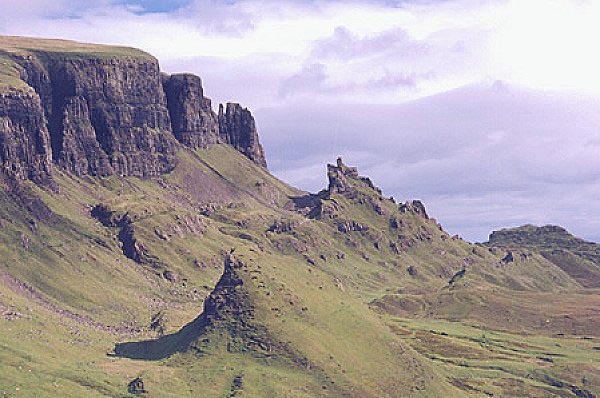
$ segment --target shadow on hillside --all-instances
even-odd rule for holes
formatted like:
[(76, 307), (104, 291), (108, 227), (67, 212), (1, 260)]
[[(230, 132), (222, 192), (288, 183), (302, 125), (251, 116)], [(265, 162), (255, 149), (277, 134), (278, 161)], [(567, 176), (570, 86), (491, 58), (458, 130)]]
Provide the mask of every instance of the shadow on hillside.
[(164, 359), (176, 353), (184, 351), (202, 332), (206, 325), (205, 317), (201, 315), (176, 332), (163, 336), (157, 339), (132, 342), (116, 343), (113, 353), (107, 355), (111, 356), (143, 360), (159, 360)]

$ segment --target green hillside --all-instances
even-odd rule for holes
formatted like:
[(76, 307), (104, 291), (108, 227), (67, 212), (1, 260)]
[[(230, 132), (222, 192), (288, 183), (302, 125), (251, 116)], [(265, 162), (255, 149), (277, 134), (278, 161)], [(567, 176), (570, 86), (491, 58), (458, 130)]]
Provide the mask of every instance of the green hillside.
[(526, 247), (536, 251), (569, 274), (583, 286), (600, 288), (600, 245), (595, 243), (586, 241), (574, 236), (562, 227), (549, 225), (540, 227), (526, 225), (519, 227), (492, 232), (486, 245), (509, 248), (514, 247)]
[[(506, 252), (474, 245), (449, 235), (411, 204), (399, 205), (383, 197), (368, 179), (347, 176), (346, 191), (309, 195), (285, 185), (227, 145), (216, 145), (207, 149), (179, 151), (177, 169), (161, 178), (146, 180), (131, 178), (79, 178), (57, 171), (58, 194), (24, 182), (18, 189), (6, 181), (1, 200), (0, 257), (2, 317), (0, 391), (7, 396), (128, 396), (128, 383), (140, 376), (148, 397), (190, 396), (225, 397), (414, 397), (517, 396), (575, 396), (574, 387), (597, 393), (598, 337), (593, 327), (556, 326), (564, 335), (515, 335), (515, 331), (532, 320), (527, 312), (552, 292), (562, 292), (569, 301), (581, 286), (566, 273), (534, 252), (505, 263)], [(525, 320), (516, 320), (513, 333), (504, 325), (473, 322), (485, 316), (481, 302), (517, 294), (532, 301), (519, 300)], [(589, 308), (600, 308), (596, 295), (590, 297)], [(594, 312), (580, 322), (598, 323)], [(552, 363), (538, 357), (556, 358)], [(491, 332), (489, 326), (506, 332)]]
[(474, 244), (447, 233), (418, 200), (399, 203), (384, 195), (374, 182), (340, 160), (322, 168), (330, 183), (316, 194), (293, 188), (269, 173), (253, 115), (238, 103), (228, 103), (216, 114), (198, 76), (161, 74), (157, 59), (137, 49), (41, 39), (0, 36), (0, 397), (107, 397), (308, 398), (491, 397), (600, 397), (600, 252), (597, 245), (574, 237), (559, 227), (525, 227), (493, 233), (487, 244)]

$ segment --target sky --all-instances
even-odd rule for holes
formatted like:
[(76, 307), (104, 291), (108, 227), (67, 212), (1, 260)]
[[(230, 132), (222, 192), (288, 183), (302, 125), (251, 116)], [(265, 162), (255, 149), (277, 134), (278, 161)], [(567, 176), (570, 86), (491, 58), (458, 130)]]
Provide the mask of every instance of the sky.
[(326, 185), (325, 164), (340, 155), (397, 200), (422, 199), (430, 212), (448, 230), (473, 241), (484, 241), (492, 230), (524, 224), (560, 224), (581, 237), (600, 242), (600, 54), (596, 48), (600, 30), (600, 1), (592, 0), (278, 0), (53, 0), (0, 0), (0, 34), (59, 38), (138, 47), (155, 55), (166, 72), (194, 72), (202, 77), (206, 94), (215, 104), (234, 100), (249, 108), (255, 116), (271, 172), (293, 185), (315, 193)]

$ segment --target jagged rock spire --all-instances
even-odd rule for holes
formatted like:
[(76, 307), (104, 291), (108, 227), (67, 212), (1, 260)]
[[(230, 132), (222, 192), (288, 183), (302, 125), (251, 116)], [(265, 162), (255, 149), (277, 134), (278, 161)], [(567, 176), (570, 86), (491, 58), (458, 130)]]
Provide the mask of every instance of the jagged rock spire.
[(358, 178), (358, 171), (356, 167), (349, 167), (344, 164), (341, 157), (337, 157), (336, 165), (328, 164), (327, 166), (329, 185), (327, 190), (331, 193), (339, 193), (346, 192), (348, 188), (347, 181), (346, 177)]
[(259, 141), (254, 118), (248, 109), (244, 108), (239, 103), (227, 103), (225, 109), (221, 103), (219, 107), (218, 119), (219, 123), (219, 134), (222, 140), (231, 145), (257, 164), (265, 168), (267, 167), (264, 151)]

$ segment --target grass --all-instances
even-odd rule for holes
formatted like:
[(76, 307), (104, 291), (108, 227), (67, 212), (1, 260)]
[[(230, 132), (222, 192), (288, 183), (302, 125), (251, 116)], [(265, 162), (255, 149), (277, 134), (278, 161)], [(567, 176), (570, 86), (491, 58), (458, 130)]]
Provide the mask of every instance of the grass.
[(599, 371), (600, 367), (600, 353), (593, 348), (600, 339), (585, 339), (570, 337), (551, 337), (542, 335), (507, 333), (469, 325), (459, 322), (407, 319), (390, 317), (389, 321), (391, 326), (401, 334), (405, 340), (418, 351), (443, 367), (450, 379), (467, 391), (478, 390), (487, 395), (535, 397), (552, 396), (574, 396), (573, 387), (584, 389), (594, 394), (598, 394), (600, 387)]
[(48, 39), (13, 36), (0, 36), (0, 51), (16, 54), (24, 55), (37, 52), (50, 53), (65, 56), (70, 56), (78, 58), (83, 58), (87, 57), (94, 58), (100, 57), (105, 58), (112, 58), (116, 56), (133, 57), (152, 58), (149, 54), (138, 49), (127, 47), (95, 44), (83, 43), (67, 40)]
[[(569, 292), (561, 308), (577, 305), (579, 284), (538, 254), (501, 266), (502, 250), (495, 252), (448, 236), (434, 221), (398, 211), (398, 205), (384, 198), (359, 179), (350, 181), (359, 193), (353, 198), (335, 194), (322, 202), (333, 211), (326, 217), (310, 219), (288, 210), (290, 198), (304, 194), (280, 182), (226, 144), (193, 151), (181, 149), (174, 172), (156, 179), (116, 178), (79, 178), (57, 170), (58, 195), (31, 186), (56, 215), (52, 222), (35, 221), (3, 193), (0, 197), (0, 269), (27, 284), (36, 295), (1, 281), (0, 306), (23, 315), (13, 320), (0, 319), (0, 396), (127, 397), (127, 383), (140, 376), (150, 397), (192, 397), (200, 393), (208, 397), (375, 397), (486, 396), (483, 391), (492, 391), (498, 396), (529, 392), (553, 391), (540, 373), (551, 366), (553, 378), (596, 391), (596, 340), (513, 334), (467, 324), (476, 305), (499, 295), (507, 304), (517, 288), (525, 310), (537, 308), (535, 298), (549, 290)], [(208, 335), (191, 328), (203, 355), (189, 352), (154, 361), (109, 356), (116, 344), (160, 338), (159, 333), (148, 328), (153, 317), (162, 314), (165, 335), (176, 333), (201, 313), (204, 299), (222, 276), (224, 254), (232, 248), (248, 267), (239, 273), (244, 300), (243, 310), (252, 313), (245, 327), (237, 316), (226, 318), (225, 328)], [(128, 214), (136, 240), (160, 266), (126, 258), (118, 240), (119, 227), (105, 227), (90, 215), (91, 208), (102, 203), (116, 214)], [(405, 313), (413, 319), (392, 316), (397, 296), (412, 300), (436, 311)], [(274, 347), (271, 351), (250, 349), (240, 332), (247, 326)], [(339, 221), (356, 221), (369, 228), (361, 231), (340, 232)], [(203, 227), (201, 232), (184, 227), (189, 217), (198, 217)], [(447, 282), (458, 271), (466, 268), (465, 276), (450, 290)], [(388, 243), (401, 241), (411, 243), (396, 254)], [(374, 303), (388, 298), (391, 307), (374, 308)], [(464, 318), (466, 323), (449, 322), (448, 316)], [(178, 275), (174, 280), (165, 279), (164, 270)], [(390, 218), (401, 220), (402, 227), (392, 227)], [(446, 296), (458, 300), (445, 303), (436, 301)], [(552, 357), (551, 365), (536, 356)], [(272, 226), (283, 224), (290, 226), (280, 231)], [(65, 309), (78, 316), (65, 316)], [(557, 389), (568, 396), (568, 388)]]
[(552, 262), (567, 273), (584, 286), (595, 288), (600, 288), (600, 245), (577, 238), (561, 227), (548, 225), (541, 227), (530, 225), (496, 231), (490, 235), (490, 240), (486, 245), (491, 246), (528, 248), (539, 252), (548, 260)]

